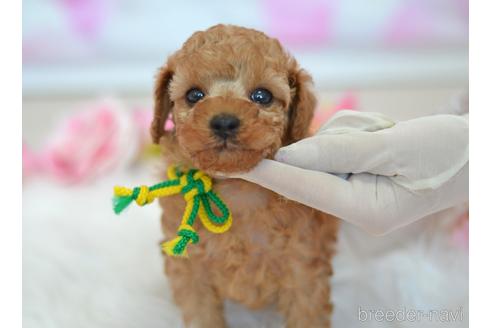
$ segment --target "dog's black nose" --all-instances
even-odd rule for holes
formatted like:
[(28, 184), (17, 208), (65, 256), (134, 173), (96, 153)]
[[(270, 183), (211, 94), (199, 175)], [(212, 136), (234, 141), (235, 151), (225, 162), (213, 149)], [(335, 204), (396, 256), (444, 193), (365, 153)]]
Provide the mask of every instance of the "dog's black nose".
[(234, 136), (237, 132), (240, 125), (240, 120), (236, 116), (229, 114), (220, 114), (213, 117), (210, 122), (210, 127), (214, 134), (219, 137), (225, 139), (229, 137)]

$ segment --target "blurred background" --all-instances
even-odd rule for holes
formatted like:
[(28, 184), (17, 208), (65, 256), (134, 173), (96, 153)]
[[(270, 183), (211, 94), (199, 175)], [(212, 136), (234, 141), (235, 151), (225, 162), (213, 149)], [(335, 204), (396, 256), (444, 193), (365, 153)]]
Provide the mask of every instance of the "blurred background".
[(231, 5), (223, 1), (183, 1), (170, 4), (157, 0), (136, 1), (130, 0), (25, 0), (23, 29), (24, 89), (27, 96), (57, 95), (61, 94), (84, 95), (110, 92), (145, 95), (152, 85), (152, 77), (157, 67), (193, 33), (219, 23), (235, 24), (258, 29), (278, 38), (314, 76), (320, 89), (364, 87), (386, 87), (391, 86), (424, 87), (460, 86), (467, 81), (468, 5), (467, 0), (379, 0), (370, 2), (357, 0), (310, 0), (302, 2), (291, 0), (236, 1)]
[[(39, 327), (86, 326), (121, 327), (162, 326), (163, 321), (172, 326), (181, 325), (162, 277), (157, 244), (160, 238), (157, 206), (129, 211), (125, 219), (114, 219), (110, 209), (111, 186), (115, 184), (131, 185), (156, 182), (157, 176), (153, 160), (157, 157), (147, 133), (151, 115), (153, 81), (158, 67), (194, 32), (220, 23), (241, 25), (261, 30), (279, 39), (283, 44), (313, 76), (320, 104), (312, 127), (313, 131), (339, 109), (383, 112), (396, 119), (406, 119), (437, 112), (468, 87), (468, 0), (255, 0), (251, 1), (71, 0), (23, 0), (23, 150), (24, 318), (26, 326)], [(411, 305), (426, 308), (467, 306), (467, 258), (468, 218), (465, 208), (447, 216), (425, 234), (413, 226), (394, 237), (372, 239), (348, 227), (342, 228), (339, 273), (335, 278), (334, 294), (341, 295), (334, 318), (345, 326), (356, 327), (351, 309), (365, 300), (372, 306), (375, 298), (381, 306)], [(453, 289), (453, 296), (437, 292)], [(381, 290), (390, 290), (386, 296), (380, 296)], [(365, 292), (355, 293), (353, 286)]]
[[(412, 101), (412, 110), (418, 113), (444, 101), (449, 91), (466, 88), (468, 71), (468, 0), (379, 0), (375, 1), (349, 0), (310, 0), (306, 1), (276, 0), (235, 1), (233, 5), (226, 1), (175, 1), (171, 4), (158, 0), (23, 0), (23, 70), (24, 126), (38, 125), (40, 116), (50, 115), (46, 111), (68, 110), (71, 104), (91, 98), (111, 95), (126, 98), (133, 104), (149, 105), (151, 90), (156, 69), (195, 31), (204, 29), (218, 23), (236, 24), (258, 29), (279, 38), (313, 76), (318, 90), (322, 95), (344, 91), (373, 91), (361, 95), (367, 110), (380, 111), (385, 99), (390, 98), (390, 108), (399, 105), (405, 107)], [(421, 96), (429, 96), (430, 90), (435, 95), (420, 103)], [(38, 139), (24, 136), (34, 143)]]

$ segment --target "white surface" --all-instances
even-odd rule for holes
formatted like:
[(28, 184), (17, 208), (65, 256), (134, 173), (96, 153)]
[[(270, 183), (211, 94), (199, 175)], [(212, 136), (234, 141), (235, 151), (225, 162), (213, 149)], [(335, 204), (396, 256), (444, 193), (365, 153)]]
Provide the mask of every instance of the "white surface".
[[(117, 172), (91, 185), (67, 188), (42, 180), (29, 181), (24, 185), (23, 198), (23, 320), (25, 328), (66, 327), (181, 327), (179, 312), (172, 302), (168, 285), (162, 271), (162, 260), (158, 244), (161, 239), (158, 206), (154, 204), (145, 208), (133, 207), (118, 217), (111, 212), (111, 187), (115, 184), (133, 185), (156, 180), (148, 171), (134, 169), (127, 172)], [(423, 221), (387, 237), (371, 237), (343, 224), (338, 247), (339, 252), (334, 262), (333, 297), (335, 308), (333, 327), (467, 327), (468, 281), (468, 265), (466, 252), (451, 245), (448, 238), (449, 221), (462, 210), (456, 209), (435, 218)], [(413, 309), (422, 311), (445, 309), (454, 311), (463, 306), (464, 320), (454, 324), (424, 321), (412, 323), (380, 322), (373, 321), (362, 324), (358, 321), (358, 306), (364, 309)], [(236, 305), (227, 304), (227, 317), (232, 327), (280, 327), (279, 318), (270, 312), (252, 313)]]

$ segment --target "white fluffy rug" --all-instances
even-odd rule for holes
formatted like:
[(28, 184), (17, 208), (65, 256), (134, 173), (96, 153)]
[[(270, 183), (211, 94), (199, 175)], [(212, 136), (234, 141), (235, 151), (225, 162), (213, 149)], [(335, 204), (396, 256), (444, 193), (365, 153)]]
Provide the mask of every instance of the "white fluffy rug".
[[(162, 260), (158, 244), (161, 238), (159, 223), (159, 208), (156, 204), (143, 208), (132, 208), (118, 217), (111, 212), (112, 184), (133, 185), (156, 180), (149, 175), (145, 175), (136, 169), (132, 172), (116, 173), (94, 184), (67, 188), (45, 181), (29, 181), (24, 185), (23, 198), (23, 321), (26, 328), (65, 327), (182, 327), (180, 315), (170, 296), (169, 287), (162, 272)], [(452, 209), (385, 237), (371, 237), (347, 225), (342, 226), (335, 265), (335, 274), (332, 280), (335, 309), (332, 327), (468, 327), (468, 257), (466, 251), (455, 246), (449, 240), (450, 221), (463, 209)], [(235, 304), (227, 303), (226, 307), (227, 319), (231, 327), (281, 327), (281, 319), (271, 310), (253, 313)], [(458, 314), (457, 321), (439, 310), (451, 311), (451, 315)], [(420, 311), (420, 320), (411, 314), (413, 310)], [(369, 310), (385, 311), (378, 314)], [(391, 311), (397, 316), (392, 320)]]

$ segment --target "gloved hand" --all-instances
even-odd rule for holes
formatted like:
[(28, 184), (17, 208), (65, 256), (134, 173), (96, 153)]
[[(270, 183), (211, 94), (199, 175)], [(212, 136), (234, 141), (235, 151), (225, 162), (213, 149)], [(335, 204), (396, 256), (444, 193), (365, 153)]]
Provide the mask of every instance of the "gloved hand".
[[(468, 116), (446, 115), (434, 115), (397, 123), (380, 114), (363, 112), (341, 111), (322, 127), (316, 135), (280, 149), (274, 160), (263, 160), (252, 171), (235, 176), (263, 186), (291, 199), (336, 216), (375, 234), (383, 234), (430, 214), (468, 200)], [(333, 175), (351, 173), (346, 179)]]

